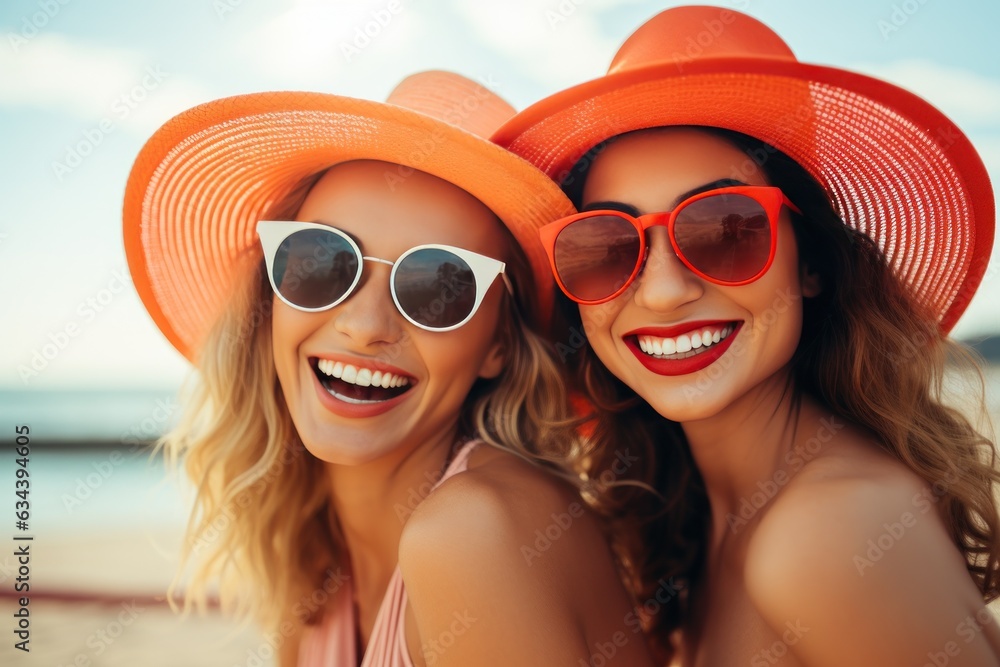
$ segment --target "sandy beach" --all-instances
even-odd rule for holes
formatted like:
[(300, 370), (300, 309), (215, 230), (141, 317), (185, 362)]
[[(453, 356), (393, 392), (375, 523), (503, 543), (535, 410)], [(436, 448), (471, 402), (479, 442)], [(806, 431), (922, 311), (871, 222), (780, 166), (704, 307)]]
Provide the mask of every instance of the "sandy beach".
[[(118, 666), (141, 667), (261, 667), (274, 665), (269, 646), (251, 630), (234, 633), (233, 625), (215, 614), (201, 618), (181, 619), (164, 606), (154, 607), (138, 604), (58, 603), (32, 602), (32, 632), (29, 654), (16, 649), (6, 639), (0, 647), (0, 663), (7, 666), (22, 665), (36, 667)], [(5, 599), (0, 602), (0, 613), (7, 620), (16, 607), (12, 600)]]
[[(38, 537), (32, 544), (31, 578), (40, 583), (29, 604), (31, 633), (28, 654), (16, 649), (9, 633), (10, 620), (19, 607), (15, 599), (7, 596), (9, 584), (3, 583), (5, 597), (0, 598), (0, 617), (4, 618), (4, 639), (0, 646), (0, 664), (39, 667), (262, 667), (274, 665), (271, 648), (254, 628), (241, 628), (215, 611), (203, 616), (179, 616), (165, 602), (164, 595), (173, 571), (180, 531), (161, 529), (155, 535), (128, 533)], [(9, 564), (3, 577), (10, 581)]]

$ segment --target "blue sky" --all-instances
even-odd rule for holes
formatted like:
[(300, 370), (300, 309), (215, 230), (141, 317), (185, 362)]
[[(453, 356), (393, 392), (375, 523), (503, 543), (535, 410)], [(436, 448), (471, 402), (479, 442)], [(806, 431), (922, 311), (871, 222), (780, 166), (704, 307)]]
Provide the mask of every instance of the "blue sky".
[[(146, 138), (169, 117), (196, 104), (229, 94), (299, 88), (382, 100), (405, 75), (423, 69), (448, 69), (495, 82), (495, 90), (520, 109), (555, 90), (602, 75), (622, 40), (646, 18), (675, 3), (638, 0), (373, 0), (334, 2), (311, 0), (192, 0), (132, 2), (121, 0), (6, 0), (0, 10), (0, 178), (5, 185), (0, 204), (0, 311), (5, 325), (0, 360), (0, 386), (12, 388), (98, 387), (174, 387), (188, 368), (151, 323), (128, 282), (121, 239), (120, 203), (131, 162)], [(1000, 51), (994, 29), (1000, 24), (1000, 4), (992, 0), (850, 0), (834, 3), (815, 0), (730, 0), (718, 4), (750, 13), (778, 31), (802, 61), (838, 66), (889, 79), (925, 97), (955, 119), (978, 148), (995, 182), (1000, 182)], [(960, 337), (1000, 332), (1000, 275), (996, 252), (984, 286), (954, 332)], [(357, 52), (345, 48), (378, 11), (392, 19)], [(23, 380), (17, 371), (47, 346), (51, 357), (37, 374)], [(76, 159), (69, 151), (84, 141), (89, 153)]]

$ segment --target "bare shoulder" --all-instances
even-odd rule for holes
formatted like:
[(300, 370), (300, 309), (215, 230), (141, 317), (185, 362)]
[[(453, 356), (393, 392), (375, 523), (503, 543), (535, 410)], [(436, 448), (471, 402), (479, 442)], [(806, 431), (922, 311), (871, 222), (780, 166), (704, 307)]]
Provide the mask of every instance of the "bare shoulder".
[(630, 609), (601, 530), (574, 489), (551, 474), (505, 452), (481, 446), (474, 456), (467, 471), (449, 478), (417, 507), (404, 528), (399, 547), (399, 565), (422, 642), (445, 634), (460, 618), (464, 639), (434, 659), (437, 665), (575, 664), (589, 661), (596, 641), (605, 641), (617, 633), (624, 639), (636, 638), (615, 646), (616, 657), (606, 665), (646, 665), (648, 658), (643, 641), (619, 627)]
[[(464, 558), (483, 567), (487, 563), (544, 570), (564, 571), (553, 565), (563, 557), (571, 557), (580, 548), (606, 548), (598, 524), (574, 489), (556, 476), (513, 455), (482, 444), (474, 454), (466, 471), (447, 480), (417, 507), (404, 529), (400, 547), (400, 563), (418, 560), (430, 549), (438, 563), (443, 556), (457, 566)], [(449, 545), (448, 554), (444, 556), (439, 552), (442, 545)]]
[[(801, 470), (774, 499), (748, 540), (744, 573), (747, 590), (764, 619), (778, 635), (792, 624), (810, 636), (792, 649), (806, 665), (844, 664), (849, 657), (857, 664), (900, 664), (905, 655), (916, 664), (954, 639), (957, 627), (983, 603), (938, 511), (943, 487), (930, 486), (907, 467), (878, 450), (876, 444), (855, 436), (833, 454), (816, 459)], [(967, 658), (978, 654), (973, 646), (965, 651)], [(859, 609), (866, 610), (863, 624), (858, 619)]]
[[(877, 543), (883, 532), (889, 531), (891, 535), (916, 529), (947, 541), (948, 537), (936, 508), (937, 498), (919, 477), (898, 463), (880, 459), (854, 459), (849, 455), (818, 459), (801, 470), (774, 499), (765, 511), (748, 543), (747, 552), (747, 574), (749, 582), (758, 581), (773, 591), (772, 584), (788, 581), (799, 574), (812, 580), (810, 590), (822, 582), (813, 581), (820, 571), (829, 576), (839, 573), (851, 581), (864, 574), (863, 559), (869, 539)], [(892, 540), (901, 540), (902, 534)]]

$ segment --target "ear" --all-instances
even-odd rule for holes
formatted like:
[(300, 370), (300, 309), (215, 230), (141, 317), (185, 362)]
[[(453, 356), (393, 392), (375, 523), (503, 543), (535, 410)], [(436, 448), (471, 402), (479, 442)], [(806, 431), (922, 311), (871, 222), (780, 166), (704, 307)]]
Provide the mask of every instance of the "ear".
[(800, 270), (800, 287), (802, 296), (806, 298), (810, 298), (818, 296), (822, 290), (822, 282), (818, 273), (812, 272), (806, 263), (802, 263)]
[(484, 359), (478, 374), (480, 378), (489, 379), (493, 379), (500, 375), (504, 368), (504, 363), (506, 359), (506, 355), (505, 350), (501, 342), (496, 341), (487, 353)]

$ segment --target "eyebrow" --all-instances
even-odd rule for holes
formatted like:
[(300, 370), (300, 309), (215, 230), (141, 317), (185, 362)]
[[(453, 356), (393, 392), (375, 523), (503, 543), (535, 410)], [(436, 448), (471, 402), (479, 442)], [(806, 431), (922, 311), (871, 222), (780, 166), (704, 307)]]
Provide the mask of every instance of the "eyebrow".
[(640, 216), (640, 211), (634, 206), (622, 202), (610, 201), (599, 201), (592, 202), (581, 208), (579, 212), (585, 212), (593, 210), (613, 210), (623, 212), (636, 217)]
[[(704, 192), (726, 187), (743, 186), (749, 184), (735, 179), (725, 178), (704, 184), (686, 192), (675, 198), (667, 210), (671, 210), (684, 200)], [(581, 208), (580, 212), (595, 210), (616, 210), (638, 217), (641, 213), (638, 208), (633, 205), (616, 201), (599, 201), (589, 203)]]

